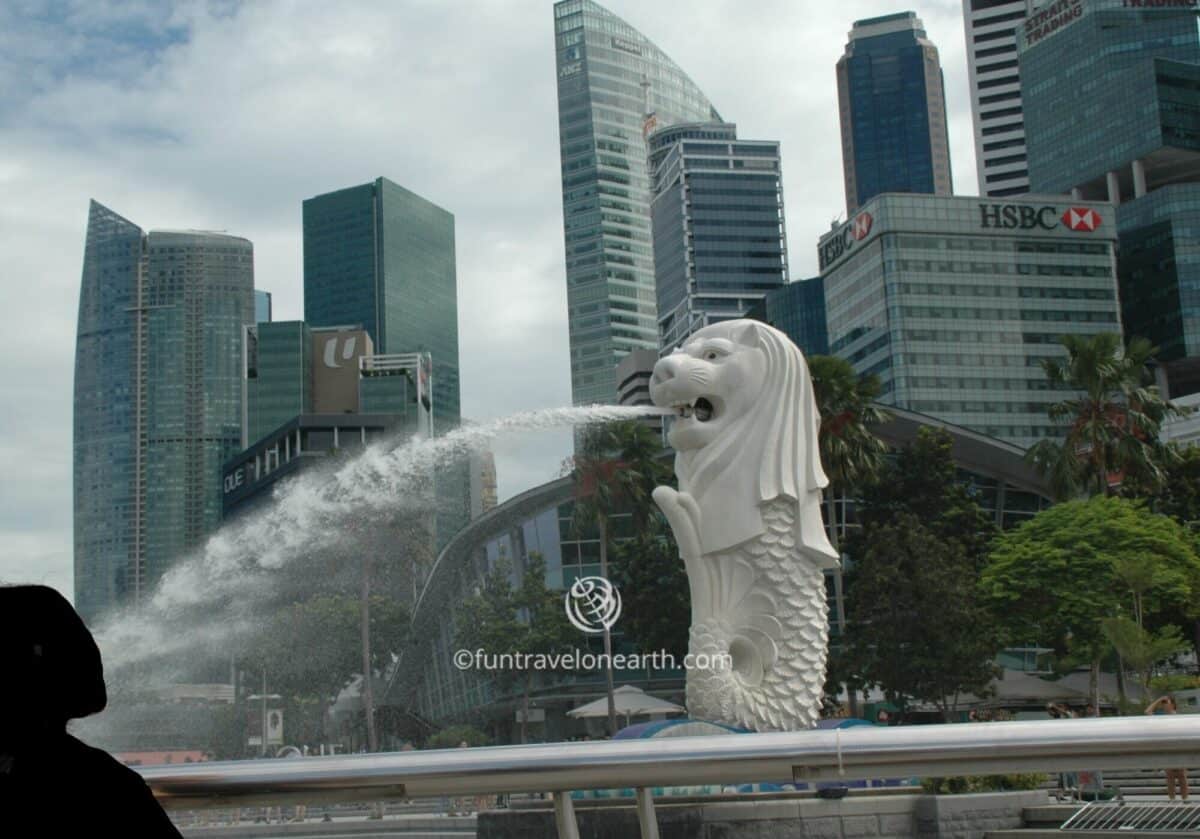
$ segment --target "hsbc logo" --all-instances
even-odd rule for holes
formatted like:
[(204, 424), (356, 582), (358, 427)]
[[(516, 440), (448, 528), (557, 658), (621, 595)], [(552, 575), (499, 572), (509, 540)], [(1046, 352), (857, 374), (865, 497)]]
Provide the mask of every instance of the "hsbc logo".
[(1069, 208), (1061, 216), (1062, 223), (1072, 230), (1082, 232), (1093, 232), (1102, 222), (1101, 216), (1090, 208)]
[(865, 211), (860, 213), (819, 246), (819, 266), (822, 270), (852, 249), (855, 244), (867, 238), (872, 228), (873, 220), (872, 216)]
[(1094, 232), (1102, 222), (1102, 217), (1092, 208), (1070, 207), (1060, 215), (1057, 207), (1050, 205), (1039, 207), (1027, 205), (1005, 204), (983, 204), (979, 205), (981, 215), (980, 226), (984, 228), (1030, 230), (1034, 229), (1053, 230), (1061, 225), (1078, 232)]
[(853, 238), (857, 241), (865, 239), (870, 232), (873, 221), (872, 216), (866, 212), (862, 212), (853, 221), (851, 226)]

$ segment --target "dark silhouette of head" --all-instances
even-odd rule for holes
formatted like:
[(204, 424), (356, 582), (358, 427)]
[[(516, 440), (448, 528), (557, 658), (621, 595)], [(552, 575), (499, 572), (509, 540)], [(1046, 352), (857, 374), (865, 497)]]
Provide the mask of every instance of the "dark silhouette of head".
[(100, 652), (91, 634), (68, 601), (55, 590), (41, 585), (0, 586), (0, 672), (4, 672), (7, 689), (0, 693), (0, 742), (20, 739), (22, 730), (30, 727), (63, 726), (68, 720), (87, 716), (102, 711), (107, 701)]

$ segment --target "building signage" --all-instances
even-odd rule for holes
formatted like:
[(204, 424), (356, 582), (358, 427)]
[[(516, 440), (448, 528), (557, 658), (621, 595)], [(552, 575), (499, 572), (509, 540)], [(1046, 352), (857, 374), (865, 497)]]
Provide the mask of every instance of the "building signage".
[(559, 70), (559, 78), (566, 78), (579, 73), (582, 69), (582, 61), (576, 61), (569, 64), (564, 64)]
[(1024, 39), (1026, 47), (1032, 46), (1082, 17), (1083, 9), (1082, 0), (1058, 0), (1028, 16), (1024, 23)]
[(245, 466), (243, 465), (224, 476), (223, 486), (225, 495), (232, 492), (243, 486), (245, 482)]
[(312, 347), (312, 413), (357, 413), (359, 409), (359, 383), (361, 358), (373, 354), (373, 344), (365, 330), (314, 331)]
[(640, 46), (634, 42), (621, 38), (613, 36), (611, 42), (613, 48), (626, 52), (640, 56), (643, 54)]
[(1093, 232), (1102, 222), (1102, 217), (1094, 209), (1081, 207), (1071, 207), (1060, 213), (1059, 209), (1052, 205), (1037, 206), (1018, 204), (980, 203), (980, 227), (991, 229), (1009, 229), (1030, 230), (1034, 229), (1053, 230), (1061, 225), (1078, 232)]
[(1061, 222), (1072, 230), (1082, 232), (1093, 232), (1101, 223), (1103, 218), (1096, 212), (1089, 208), (1068, 208), (1061, 217)]
[(852, 221), (852, 235), (855, 241), (860, 241), (866, 238), (870, 231), (873, 221), (872, 216), (866, 212), (862, 212)]
[(846, 224), (819, 246), (819, 266), (822, 270), (845, 254), (852, 250), (855, 244), (863, 240), (869, 235), (873, 222), (872, 216), (866, 212), (862, 212)]

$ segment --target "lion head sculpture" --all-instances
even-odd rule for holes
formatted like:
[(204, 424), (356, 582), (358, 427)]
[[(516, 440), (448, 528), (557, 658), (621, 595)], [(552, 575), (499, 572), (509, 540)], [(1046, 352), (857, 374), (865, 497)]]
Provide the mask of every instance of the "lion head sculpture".
[(654, 404), (675, 409), (676, 417), (667, 438), (677, 451), (675, 469), (681, 490), (695, 498), (701, 512), (699, 534), (704, 554), (724, 550), (760, 535), (765, 530), (759, 506), (783, 496), (796, 503), (796, 543), (815, 564), (828, 568), (836, 564), (837, 554), (827, 540), (820, 513), (821, 491), (828, 483), (818, 455), (819, 416), (807, 366), (798, 348), (781, 332), (755, 320), (734, 320), (712, 325), (695, 332), (679, 350), (657, 361), (649, 388)]

